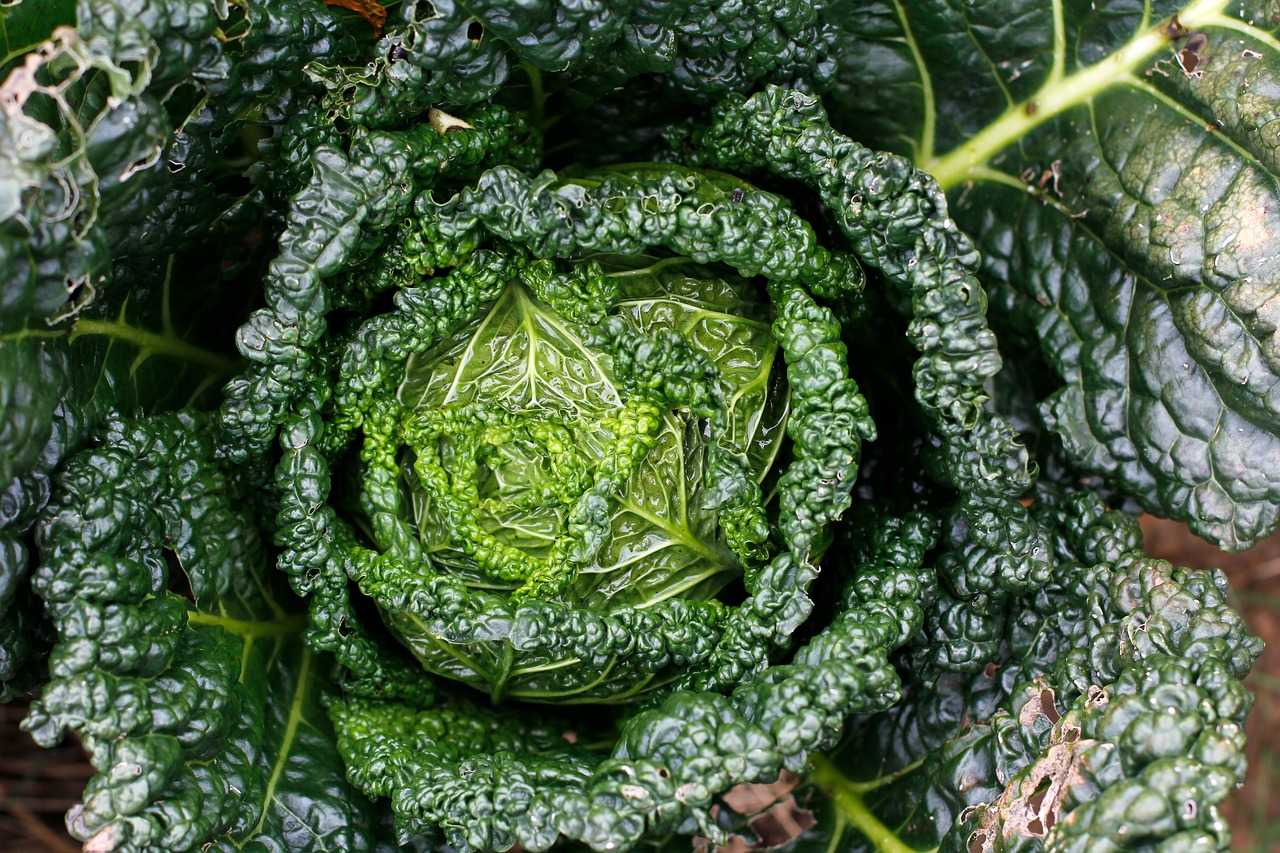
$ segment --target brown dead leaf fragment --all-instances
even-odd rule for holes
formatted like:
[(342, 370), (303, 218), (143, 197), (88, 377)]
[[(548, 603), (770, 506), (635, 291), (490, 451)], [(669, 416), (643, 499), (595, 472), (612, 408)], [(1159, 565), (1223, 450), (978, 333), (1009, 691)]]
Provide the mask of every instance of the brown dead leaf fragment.
[(732, 835), (726, 844), (715, 848), (714, 853), (749, 853), (776, 849), (787, 844), (804, 833), (817, 822), (813, 812), (800, 806), (792, 792), (802, 780), (798, 777), (784, 770), (773, 784), (739, 784), (723, 795), (723, 804), (736, 813), (750, 818), (748, 824), (755, 838), (747, 838), (741, 835)]
[(1177, 14), (1174, 14), (1171, 19), (1160, 29), (1168, 40), (1175, 41), (1184, 38), (1189, 32), (1187, 28), (1181, 23)]
[(327, 5), (336, 6), (353, 11), (361, 15), (373, 27), (375, 38), (379, 37), (387, 19), (387, 13), (385, 8), (374, 0), (323, 0)]
[[(967, 853), (994, 853), (1009, 846), (1009, 841), (1018, 838), (1044, 839), (1057, 821), (1062, 805), (1070, 788), (1083, 782), (1088, 751), (1097, 741), (1081, 738), (1080, 726), (1071, 719), (1065, 719), (1057, 706), (1054, 691), (1042, 686), (1022, 708), (1018, 721), (1023, 727), (1030, 727), (1041, 717), (1054, 727), (1047, 749), (1032, 766), (1012, 779), (996, 801), (967, 809), (958, 817), (961, 824), (977, 818), (980, 825), (968, 838)], [(1096, 688), (1100, 703), (1105, 701), (1105, 691)]]
[(1208, 61), (1204, 53), (1209, 44), (1209, 36), (1201, 30), (1190, 34), (1183, 46), (1175, 55), (1177, 62), (1187, 76), (1197, 78), (1204, 76), (1202, 68)]
[(1064, 735), (1062, 742), (1052, 744), (1031, 769), (1009, 785), (997, 801), (981, 809), (981, 825), (970, 837), (968, 847), (970, 853), (992, 853), (1003, 846), (999, 840), (1019, 837), (1043, 839), (1054, 825), (1069, 788), (1083, 780), (1081, 771), (1082, 751), (1093, 744), (1092, 740), (1080, 741), (1077, 731)]
[(755, 845), (756, 849), (769, 850), (781, 847), (799, 837), (816, 824), (816, 819), (812, 811), (800, 807), (793, 798), (789, 796), (749, 822), (750, 829), (755, 833), (757, 841)]

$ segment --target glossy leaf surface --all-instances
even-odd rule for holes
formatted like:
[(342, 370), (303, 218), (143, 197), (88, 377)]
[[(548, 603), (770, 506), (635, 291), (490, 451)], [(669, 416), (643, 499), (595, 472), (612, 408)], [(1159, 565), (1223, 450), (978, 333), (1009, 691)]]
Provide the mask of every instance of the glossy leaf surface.
[(841, 12), (849, 49), (832, 105), (837, 119), (862, 137), (908, 153), (950, 192), (957, 218), (984, 252), (983, 281), (1012, 354), (1030, 327), (1037, 331), (1027, 351), (1057, 373), (1062, 386), (1043, 401), (1042, 417), (1061, 437), (1072, 460), (1138, 497), (1148, 510), (1186, 521), (1201, 535), (1228, 549), (1244, 548), (1278, 527), (1280, 447), (1276, 400), (1280, 363), (1276, 331), (1276, 245), (1280, 245), (1275, 150), (1268, 133), (1276, 117), (1271, 91), (1280, 62), (1274, 15), (1268, 5), (1204, 1), (1189, 3), (997, 3), (960, 7), (939, 3), (885, 4)]

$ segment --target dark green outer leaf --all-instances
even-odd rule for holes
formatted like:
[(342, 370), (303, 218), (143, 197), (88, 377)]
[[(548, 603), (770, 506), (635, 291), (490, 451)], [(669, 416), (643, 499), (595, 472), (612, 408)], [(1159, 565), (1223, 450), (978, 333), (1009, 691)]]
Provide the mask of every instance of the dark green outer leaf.
[(853, 721), (849, 740), (827, 758), (816, 760), (809, 790), (795, 796), (818, 809), (819, 825), (790, 849), (909, 850), (980, 851), (1121, 849), (1128, 843), (1194, 845), (1192, 849), (1226, 849), (1229, 837), (1218, 808), (1245, 770), (1240, 722), (1253, 701), (1240, 682), (1262, 647), (1226, 601), (1222, 574), (1179, 569), (1140, 553), (1141, 535), (1133, 518), (1106, 509), (1096, 497), (1076, 494), (1056, 506), (1036, 506), (1055, 541), (1056, 563), (1052, 582), (1044, 591), (1012, 603), (1003, 643), (983, 671), (970, 676), (947, 675), (933, 683), (913, 679), (904, 701), (889, 712)]
[(557, 0), (534, 0), (513, 5), (499, 0), (405, 0), (393, 14), (393, 20), (366, 65), (337, 66), (316, 62), (306, 70), (329, 91), (325, 108), (343, 119), (374, 127), (396, 127), (434, 104), (460, 108), (492, 99), (528, 107), (532, 121), (541, 125), (549, 97), (563, 93), (573, 113), (641, 78), (643, 86), (659, 91), (668, 109), (687, 109), (689, 101), (703, 106), (731, 91), (745, 92), (763, 83), (793, 85), (808, 91), (824, 88), (835, 69), (828, 52), (837, 31), (818, 16), (818, 5), (806, 0), (778, 0), (733, 4), (689, 0), (562, 3)]
[(50, 37), (55, 27), (75, 24), (75, 0), (18, 0), (15, 5), (7, 5), (0, 9), (0, 78), (4, 77), (19, 58)]
[[(135, 289), (126, 297), (109, 291), (81, 310), (73, 327), (56, 330), (37, 320), (9, 335), (0, 335), (0, 393), (8, 398), (0, 409), (0, 459), (8, 485), (0, 517), (0, 615), (8, 610), (15, 597), (26, 597), (26, 579), (32, 562), (29, 537), (33, 522), (49, 496), (50, 477), (66, 456), (84, 444), (90, 431), (113, 412), (159, 411), (191, 405), (211, 406), (215, 401), (218, 383), (239, 368), (236, 359), (217, 353), (219, 337), (227, 341), (245, 296), (220, 275), (217, 263), (202, 264), (200, 273), (187, 276), (180, 291), (172, 285), (172, 255), (167, 266), (124, 267)], [(25, 627), (0, 630), (0, 683), (10, 680), (25, 656), (42, 650), (39, 607), (28, 606), (23, 614), (16, 607), (6, 618)], [(214, 280), (201, 280), (210, 271)]]
[[(235, 118), (281, 94), (260, 64), (277, 61), (281, 42), (303, 44), (315, 3), (254, 4), (249, 30), (229, 49), (215, 34), (222, 19), (215, 7), (200, 0), (164, 3), (135, 0), (84, 0), (77, 9), (79, 30), (66, 29), (20, 61), (4, 84), (5, 112), (0, 120), (0, 305), (0, 483), (7, 483), (8, 502), (0, 524), (0, 683), (8, 680), (24, 654), (37, 650), (39, 608), (5, 614), (15, 595), (23, 596), (29, 564), (29, 526), (48, 495), (48, 474), (112, 411), (138, 412), (211, 405), (218, 385), (240, 368), (227, 354), (230, 333), (252, 298), (237, 283), (265, 247), (257, 203), (220, 195), (211, 176), (193, 173), (237, 139)], [(57, 23), (71, 23), (72, 3), (27, 1), (0, 11), (2, 32), (43, 41)], [(173, 143), (174, 129), (191, 117), (182, 132), (181, 157)], [(257, 86), (236, 85), (242, 74), (255, 74)], [(192, 144), (200, 144), (205, 163), (189, 155)], [(217, 86), (229, 73), (231, 97)], [(210, 92), (203, 105), (191, 90)], [(177, 268), (180, 282), (170, 289), (171, 272)]]
[(52, 427), (48, 416), (58, 406), (66, 380), (65, 346), (59, 337), (34, 331), (25, 335), (22, 331), (6, 337), (0, 345), (0, 374), (9, 380), (0, 384), (0, 482), (8, 482), (17, 475), (26, 473), (36, 464), (47, 441)]
[[(247, 483), (217, 467), (208, 420), (182, 414), (137, 421), (113, 421), (100, 449), (85, 452), (68, 462), (40, 528), (42, 561), (34, 585), (48, 606), (60, 639), (51, 656), (51, 680), (23, 726), (46, 746), (76, 731), (99, 771), (67, 821), (73, 834), (100, 850), (202, 850), (212, 843), (220, 849), (372, 850), (374, 822), (360, 797), (347, 787), (318, 697), (329, 685), (320, 661), (302, 644), (303, 615), (290, 612), (298, 603), (276, 589), (245, 494)], [(190, 599), (169, 590), (190, 588)]]
[(345, 767), (335, 747), (332, 730), (322, 705), (323, 697), (334, 688), (324, 671), (328, 664), (294, 637), (261, 665), (256, 661), (246, 662), (245, 686), (250, 692), (252, 704), (261, 703), (265, 710), (256, 779), (261, 781), (249, 793), (250, 806), (235, 825), (213, 843), (212, 850), (281, 851), (373, 851), (379, 815), (365, 799), (345, 781)]
[[(1046, 361), (1065, 385), (1042, 406), (1046, 422), (1061, 435), (1073, 462), (1110, 480), (1155, 512), (1188, 521), (1200, 535), (1231, 549), (1246, 547), (1280, 526), (1280, 300), (1280, 167), (1274, 143), (1280, 55), (1272, 6), (1203, 1), (1191, 3), (992, 4), (959, 8), (940, 3), (913, 3), (846, 10), (847, 49), (832, 112), (864, 137), (909, 151), (953, 193), (955, 214), (984, 252), (983, 284), (992, 296), (996, 326), (1035, 322), (1040, 351), (1025, 354)], [(916, 104), (919, 109), (890, 108), (896, 99)], [(1183, 28), (1169, 26), (1175, 12)]]

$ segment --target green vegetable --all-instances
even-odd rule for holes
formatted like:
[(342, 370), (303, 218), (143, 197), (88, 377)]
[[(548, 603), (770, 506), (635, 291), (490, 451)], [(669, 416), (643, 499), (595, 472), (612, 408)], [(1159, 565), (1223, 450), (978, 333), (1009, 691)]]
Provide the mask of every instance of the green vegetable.
[(943, 849), (991, 850), (1032, 841), (1051, 849), (1120, 849), (1131, 842), (1220, 847), (1230, 838), (1216, 807), (1243, 777), (1239, 718), (1252, 704), (1252, 695), (1233, 677), (1257, 655), (1260, 645), (1225, 601), (1226, 583), (1221, 573), (1191, 572), (1142, 555), (1140, 533), (1133, 519), (1105, 508), (1095, 496), (1075, 496), (1036, 503), (1054, 539), (1055, 568), (1048, 585), (1014, 609), (998, 639), (1013, 652), (971, 675), (951, 675), (909, 684), (905, 701), (886, 714), (857, 721), (841, 747), (815, 763), (812, 785), (821, 819), (807, 849), (861, 849), (878, 837), (883, 850), (927, 849), (941, 838)]
[[(300, 420), (286, 426), (290, 448), (279, 472), (288, 496), (282, 509), (283, 566), (313, 571), (326, 551), (322, 578), (301, 578), (313, 599), (339, 594), (351, 578), (381, 606), (389, 625), (429, 669), (512, 698), (580, 701), (631, 697), (648, 685), (681, 680), (680, 669), (741, 671), (764, 666), (770, 646), (782, 644), (810, 607), (803, 594), (823, 545), (823, 527), (849, 503), (860, 441), (871, 429), (830, 313), (815, 304), (799, 281), (854, 288), (862, 281), (853, 260), (817, 246), (813, 232), (774, 196), (671, 167), (654, 166), (585, 176), (562, 185), (548, 172), (533, 180), (499, 166), (443, 204), (422, 195), (401, 227), (399, 263), (423, 265), (412, 256), (426, 233), (454, 252), (464, 245), (475, 252), (448, 274), (400, 291), (393, 314), (378, 315), (354, 330), (344, 352), (323, 359), (336, 367), (334, 417), (325, 433)], [(323, 476), (360, 429), (360, 520), (314, 507), (315, 498), (331, 491)], [(761, 488), (786, 429), (794, 458), (777, 480), (776, 546)], [(744, 571), (748, 602), (731, 615), (709, 598)], [(762, 293), (739, 273), (768, 276), (777, 319), (770, 325)], [(530, 253), (551, 257), (603, 253), (581, 265), (531, 258)], [(680, 253), (654, 261), (634, 254), (653, 248)], [(352, 525), (362, 525), (375, 547), (362, 546)], [(703, 265), (714, 262), (737, 267), (723, 274)]]
[(1275, 102), (1270, 93), (1277, 70), (1276, 19), (1266, 4), (1201, 0), (1185, 4), (1050, 4), (1033, 2), (965, 11), (946, 3), (872, 4), (855, 13), (849, 3), (831, 12), (844, 26), (840, 81), (832, 94), (834, 120), (869, 142), (906, 152), (952, 194), (957, 219), (985, 254), (982, 277), (1008, 357), (1045, 364), (1060, 380), (1040, 389), (1043, 425), (1059, 436), (1071, 463), (1098, 474), (1152, 512), (1186, 521), (1195, 532), (1226, 549), (1243, 549), (1280, 528), (1280, 448), (1275, 391), (1280, 365), (1275, 318), (1276, 158), (1270, 138)]
[[(1228, 361), (1267, 377), (1266, 222), (1194, 269), (1170, 273), (1170, 252), (1201, 252), (1231, 211), (1266, 218), (1262, 101), (1228, 97), (1227, 67), (1258, 76), (1278, 58), (1272, 38), (1214, 0), (1147, 13), (1036, 2), (961, 11), (936, 4), (396, 3), (380, 34), (357, 12), (316, 1), (82, 0), (74, 4), (25, 1), (0, 9), (5, 72), (0, 101), (0, 475), (0, 690), (37, 693), (24, 727), (44, 746), (77, 735), (97, 770), (67, 828), (91, 850), (681, 849), (694, 834), (719, 843), (762, 826), (730, 789), (796, 776), (782, 806), (814, 814), (791, 850), (1227, 849), (1221, 803), (1244, 776), (1245, 676), (1261, 649), (1228, 601), (1225, 579), (1149, 558), (1125, 498), (1191, 520), (1200, 532), (1240, 546), (1275, 528), (1268, 381), (1229, 384)], [(1153, 166), (1165, 138), (1124, 124), (1137, 99), (1159, 120), (1194, 109), (1236, 110), (1176, 175)], [(1100, 212), (1125, 186), (1131, 215), (1180, 216), (1159, 241)], [(1220, 425), (1199, 449), (1162, 431), (1163, 418)], [(1169, 50), (1205, 76), (1157, 78)], [(1222, 207), (1192, 217), (1192, 183)], [(1245, 39), (1239, 61), (1203, 46)], [(1175, 382), (1175, 351), (1200, 373)]]
[[(359, 795), (341, 783), (341, 767), (320, 706), (325, 667), (301, 641), (302, 616), (288, 611), (254, 523), (248, 482), (216, 464), (207, 424), (190, 415), (163, 415), (137, 423), (110, 421), (101, 435), (102, 448), (79, 455), (63, 468), (58, 498), (47, 508), (38, 539), (43, 559), (34, 583), (60, 632), (50, 663), (51, 680), (24, 725), (40, 743), (51, 746), (71, 730), (80, 736), (98, 773), (68, 818), (70, 832), (106, 849), (202, 849), (212, 842), (223, 846), (368, 848), (377, 821)], [(166, 587), (188, 588), (185, 597)]]

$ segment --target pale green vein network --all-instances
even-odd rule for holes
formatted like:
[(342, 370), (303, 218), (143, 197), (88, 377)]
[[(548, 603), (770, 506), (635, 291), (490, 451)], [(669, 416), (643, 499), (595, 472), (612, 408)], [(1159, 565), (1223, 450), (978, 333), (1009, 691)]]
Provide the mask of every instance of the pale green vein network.
[[(1151, 84), (1133, 75), (1128, 75), (1119, 82), (1139, 91), (1192, 124), (1198, 126), (1204, 121), (1193, 112)], [(1266, 166), (1250, 151), (1226, 134), (1218, 133), (1213, 136), (1214, 141), (1228, 146), (1245, 162), (1264, 172), (1268, 171)]]
[(993, 60), (985, 46), (984, 46), (978, 33), (974, 31), (973, 26), (966, 15), (965, 22), (966, 32), (976, 51), (986, 62), (989, 67), (992, 81), (999, 89), (1007, 105), (1011, 105), (1015, 102), (1007, 81), (1003, 79), (999, 63)]
[(867, 790), (879, 786), (880, 780), (869, 785), (860, 785), (850, 782), (825, 756), (817, 755), (812, 758), (813, 771), (808, 781), (827, 792), (836, 808), (839, 831), (833, 835), (832, 850), (839, 849), (834, 846), (843, 834), (843, 827), (851, 826), (868, 839), (879, 853), (933, 853), (936, 848), (923, 852), (906, 844), (868, 808), (861, 796)]
[(549, 663), (522, 667), (514, 667), (511, 671), (511, 677), (534, 675), (541, 673), (554, 671), (581, 663), (581, 659), (576, 657), (571, 657)]
[(188, 624), (220, 627), (232, 634), (245, 638), (277, 638), (300, 633), (306, 626), (306, 614), (299, 614), (275, 621), (248, 621), (196, 611), (188, 611), (187, 618)]
[[(1027, 101), (1012, 106), (990, 124), (954, 150), (940, 157), (917, 156), (917, 165), (931, 173), (942, 189), (949, 190), (965, 182), (984, 177), (980, 171), (998, 153), (1018, 141), (1036, 127), (1072, 108), (1085, 103), (1123, 80), (1158, 51), (1167, 47), (1170, 41), (1162, 26), (1141, 28), (1123, 47), (1106, 58), (1074, 73), (1057, 78), (1052, 74), (1042, 87)], [(1195, 0), (1177, 13), (1184, 28), (1193, 29), (1220, 23), (1229, 0)]]
[(131, 325), (122, 318), (115, 320), (102, 320), (86, 319), (77, 321), (70, 336), (71, 340), (87, 335), (100, 335), (135, 346), (144, 357), (155, 356), (166, 356), (188, 362), (218, 376), (233, 376), (243, 368), (238, 360), (224, 357), (175, 337), (150, 331)]
[(0, 343), (16, 343), (26, 339), (55, 339), (64, 337), (66, 333), (62, 331), (52, 330), (45, 330), (26, 327), (10, 333), (0, 335)]
[(123, 305), (114, 320), (90, 319), (77, 319), (69, 332), (59, 329), (42, 330), (27, 328), (0, 337), (0, 342), (15, 342), (30, 337), (54, 339), (66, 336), (68, 342), (87, 336), (101, 336), (136, 348), (138, 353), (134, 366), (154, 356), (167, 357), (186, 362), (207, 372), (213, 380), (233, 376), (241, 371), (244, 365), (239, 359), (226, 357), (184, 340), (173, 325), (171, 317), (170, 285), (175, 257), (170, 255), (163, 284), (160, 333), (133, 324), (127, 319), (128, 305)]
[(726, 562), (726, 554), (714, 550), (692, 534), (687, 528), (680, 528), (634, 502), (625, 501), (620, 504), (622, 509), (646, 521), (666, 534), (671, 541), (684, 546), (705, 559), (717, 563)]
[(426, 624), (417, 613), (407, 612), (402, 615), (410, 621), (418, 630), (418, 636), (424, 638), (439, 649), (456, 659), (478, 676), (489, 682), (495, 679), (494, 673), (474, 659), (464, 653), (459, 645), (446, 642), (429, 630)]
[(1011, 188), (1031, 194), (1035, 194), (1037, 187), (1032, 183), (1025, 183), (1014, 176), (995, 168), (983, 165), (970, 170), (970, 176), (971, 180), (1002, 184)]
[[(8, 15), (17, 10), (8, 11), (0, 3), (0, 69), (33, 50), (46, 40), (48, 33), (42, 35), (29, 43), (14, 45), (11, 38), (7, 20)], [(49, 0), (27, 0), (33, 4), (36, 2), (49, 2)]]
[(927, 163), (933, 161), (936, 132), (936, 105), (931, 75), (911, 29), (908, 17), (901, 0), (894, 0), (895, 11), (902, 25), (904, 41), (911, 53), (919, 75), (921, 88), (923, 116), (920, 138), (917, 143), (916, 158), (918, 163)]
[(1053, 47), (1052, 66), (1049, 78), (1049, 84), (1055, 83), (1063, 78), (1065, 74), (1065, 65), (1067, 45), (1063, 5), (1063, 0), (1053, 0), (1052, 6), (1053, 16)]
[(1280, 53), (1280, 41), (1269, 33), (1249, 23), (1217, 12), (1207, 18), (1204, 25), (1231, 30), (1248, 37), (1266, 46), (1275, 52)]
[(310, 649), (304, 647), (297, 677), (297, 685), (292, 700), (284, 737), (280, 745), (268, 784), (264, 793), (262, 811), (258, 822), (251, 835), (256, 836), (260, 834), (275, 795), (275, 791), (285, 766), (288, 762), (293, 742), (296, 737), (308, 686), (312, 654)]

